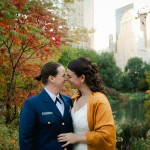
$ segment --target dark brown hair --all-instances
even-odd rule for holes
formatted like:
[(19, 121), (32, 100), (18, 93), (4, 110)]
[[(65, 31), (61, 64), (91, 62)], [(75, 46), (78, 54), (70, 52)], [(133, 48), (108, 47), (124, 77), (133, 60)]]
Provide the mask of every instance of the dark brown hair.
[(98, 72), (98, 69), (97, 64), (93, 63), (92, 63), (90, 59), (85, 57), (81, 57), (79, 58), (74, 60), (70, 62), (69, 63), (67, 67), (69, 69), (72, 71), (79, 77), (82, 75), (86, 76), (85, 77), (85, 81), (88, 86), (92, 92), (101, 92), (105, 94), (106, 94), (106, 92), (102, 83), (102, 80)]
[(50, 75), (54, 76), (55, 77), (58, 73), (58, 72), (57, 68), (63, 65), (59, 64), (61, 63), (53, 62), (50, 62), (46, 63), (43, 67), (41, 71), (41, 74), (39, 76), (35, 77), (36, 80), (41, 81), (42, 79), (42, 82), (45, 86), (47, 84), (47, 80)]

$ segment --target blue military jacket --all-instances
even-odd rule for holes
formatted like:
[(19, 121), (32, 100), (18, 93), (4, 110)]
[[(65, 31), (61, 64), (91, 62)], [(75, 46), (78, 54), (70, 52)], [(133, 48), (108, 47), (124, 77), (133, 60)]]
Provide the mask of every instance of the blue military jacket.
[(61, 134), (62, 133), (73, 132), (72, 122), (70, 108), (71, 110), (71, 100), (68, 96), (61, 94), (60, 95), (64, 103), (65, 108), (64, 113), (64, 115), (62, 116), (55, 104), (46, 91), (43, 89), (41, 93), (26, 100), (22, 109), (20, 118), (19, 135), (19, 140), (20, 150), (62, 150), (66, 149), (68, 150), (72, 150), (72, 146), (70, 145), (65, 148), (62, 148), (61, 144), (65, 144), (63, 143), (59, 143), (57, 140), (57, 135)]

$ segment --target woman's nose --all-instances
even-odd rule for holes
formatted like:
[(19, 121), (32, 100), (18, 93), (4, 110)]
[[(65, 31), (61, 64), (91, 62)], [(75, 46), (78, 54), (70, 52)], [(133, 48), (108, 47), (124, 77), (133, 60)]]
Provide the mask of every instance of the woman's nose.
[(69, 77), (66, 77), (66, 81), (69, 81)]
[(65, 81), (69, 80), (68, 79), (66, 75), (65, 77)]

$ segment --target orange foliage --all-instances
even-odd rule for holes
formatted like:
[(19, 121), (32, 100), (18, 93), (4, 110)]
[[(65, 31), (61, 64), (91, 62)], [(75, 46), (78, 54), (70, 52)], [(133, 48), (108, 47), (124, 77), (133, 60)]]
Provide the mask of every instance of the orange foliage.
[[(55, 58), (55, 54), (56, 50), (59, 50), (59, 46), (65, 43), (62, 39), (67, 36), (66, 30), (66, 26), (63, 19), (58, 16), (53, 12), (47, 10), (51, 10), (55, 7), (51, 5), (47, 5), (47, 9), (45, 9), (44, 3), (40, 1), (20, 0), (1, 1), (3, 4), (1, 10), (5, 10), (0, 12), (0, 46), (1, 44), (0, 51), (0, 71), (3, 77), (0, 81), (1, 81), (0, 98), (7, 102), (7, 106), (9, 105), (13, 105), (17, 106), (22, 104), (27, 97), (34, 95), (38, 91), (40, 86), (34, 81), (34, 77), (38, 75), (41, 67), (44, 63), (51, 60)], [(63, 28), (59, 28), (60, 25)], [(6, 115), (11, 116), (10, 114)], [(10, 107), (6, 107), (9, 109)], [(52, 49), (55, 48), (55, 50)]]
[(150, 90), (147, 90), (145, 93), (150, 95)]
[(28, 0), (11, 0), (14, 5), (18, 8), (18, 10), (22, 9), (24, 7), (25, 3), (27, 3)]
[(13, 139), (10, 141), (14, 144), (17, 142), (15, 141), (17, 140)]

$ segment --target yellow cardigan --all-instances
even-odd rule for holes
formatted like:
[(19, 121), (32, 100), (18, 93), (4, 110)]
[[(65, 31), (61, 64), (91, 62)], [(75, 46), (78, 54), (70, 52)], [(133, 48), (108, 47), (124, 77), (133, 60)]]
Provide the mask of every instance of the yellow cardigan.
[[(87, 119), (89, 128), (90, 131), (86, 133), (86, 137), (88, 142), (88, 150), (115, 150), (116, 142), (116, 131), (113, 117), (111, 108), (109, 102), (104, 94), (103, 94), (99, 92), (94, 92), (89, 96), (88, 101)], [(74, 96), (73, 100), (75, 98)], [(77, 99), (77, 96), (76, 97)]]

